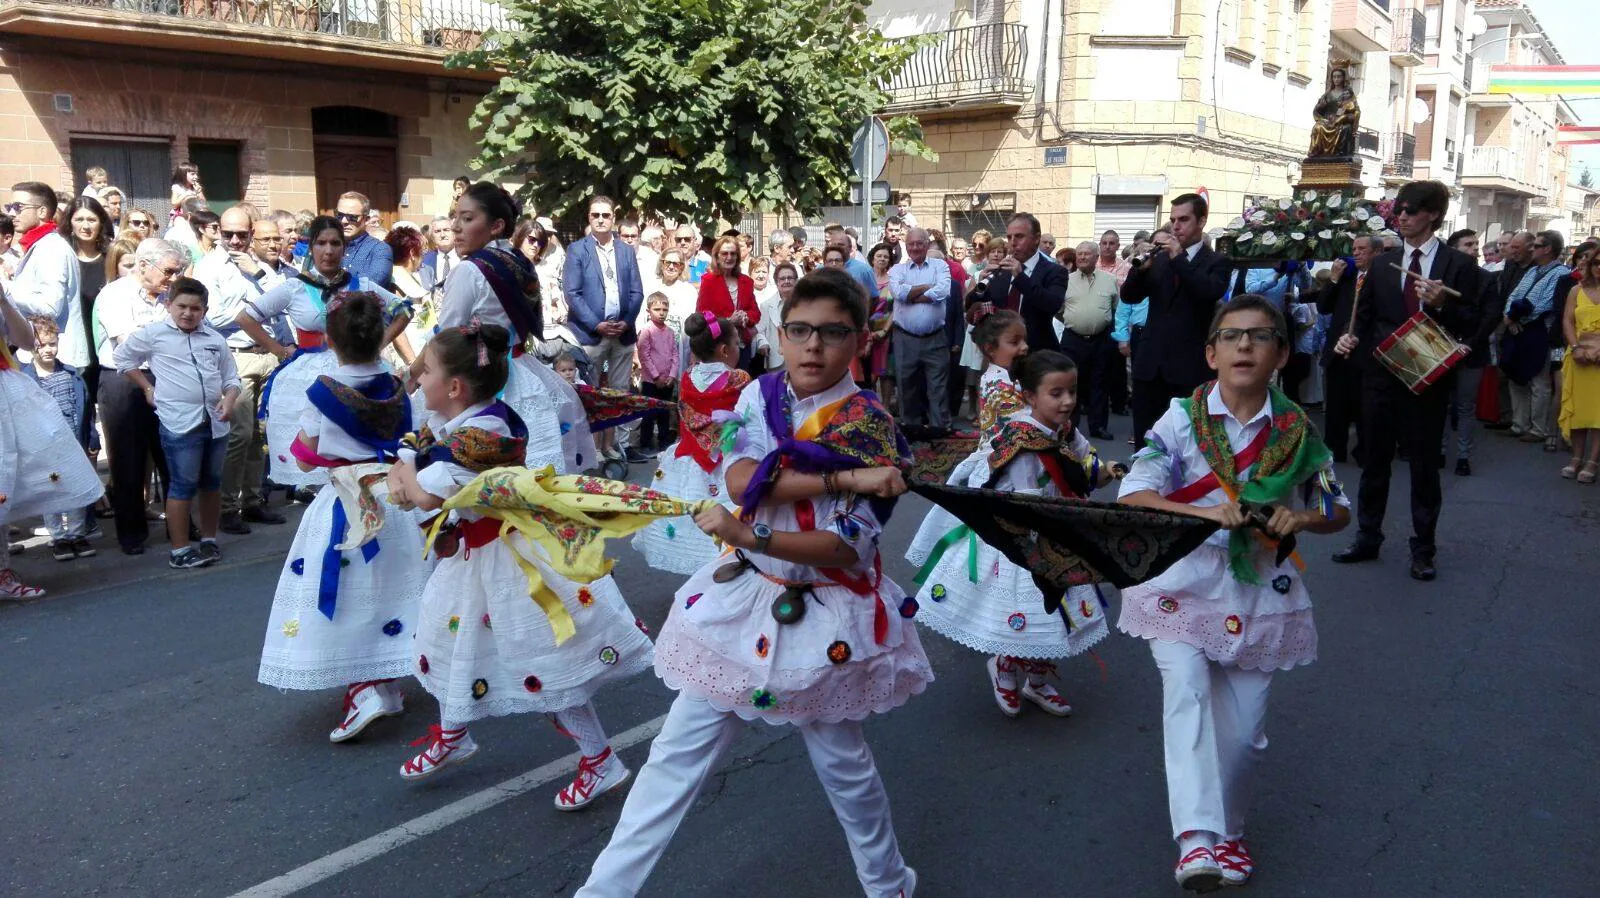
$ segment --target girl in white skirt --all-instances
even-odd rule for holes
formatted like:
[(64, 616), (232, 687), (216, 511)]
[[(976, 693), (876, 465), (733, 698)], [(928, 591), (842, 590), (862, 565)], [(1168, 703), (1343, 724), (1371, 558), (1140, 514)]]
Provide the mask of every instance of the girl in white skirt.
[[(498, 398), (514, 410), (529, 428), (525, 462), (531, 469), (551, 465), (559, 473), (577, 473), (599, 462), (583, 405), (573, 387), (525, 349), (528, 339), (538, 340), (543, 332), (539, 280), (528, 260), (508, 243), (516, 227), (517, 207), (508, 192), (486, 181), (472, 184), (458, 200), (455, 216), (455, 248), (464, 260), (447, 275), (437, 320), (439, 330), (493, 323), (513, 332), (509, 376)], [(421, 373), (421, 355), (411, 370), (414, 377)]]
[[(473, 719), (517, 713), (551, 713), (559, 727), (577, 741), (583, 755), (575, 779), (554, 798), (558, 810), (577, 810), (628, 779), (630, 772), (613, 752), (590, 699), (601, 686), (647, 669), (653, 661), (652, 645), (609, 577), (584, 585), (560, 577), (550, 567), (544, 550), (514, 530), (501, 535), (501, 520), (452, 511), (451, 532), (436, 544), (441, 559), (424, 588), (415, 641), (417, 676), (439, 703), (442, 720), (419, 743), (427, 746), (400, 769), (403, 777), (417, 780), (470, 757), (478, 750), (466, 727)], [(493, 398), (506, 385), (510, 336), (504, 327), (486, 324), (477, 328), (443, 328), (424, 349), (419, 385), (429, 407), (429, 418), (412, 448), (406, 448), (389, 476), (391, 502), (434, 510), (484, 470), (519, 465), (527, 452), (528, 429), (510, 406)], [(538, 566), (544, 581), (576, 623), (576, 634), (558, 643), (542, 607), (531, 595), (518, 558)]]
[[(375, 720), (402, 711), (402, 693), (393, 679), (409, 675), (417, 608), (426, 574), (421, 533), (413, 516), (390, 508), (379, 530), (361, 545), (355, 545), (350, 533), (368, 531), (360, 503), (352, 502), (350, 489), (321, 489), (301, 520), (284, 565), (267, 626), (258, 681), (282, 689), (311, 690), (346, 687), (340, 721), (328, 737), (336, 744), (356, 737)], [(345, 477), (382, 476), (411, 426), (411, 409), (402, 384), (378, 358), (384, 331), (381, 300), (370, 293), (343, 293), (328, 302), (326, 338), (339, 365), (311, 386), (292, 453), (300, 470), (338, 471), (337, 487)]]
[[(271, 480), (278, 485), (296, 487), (326, 484), (329, 476), (325, 467), (306, 470), (295, 464), (292, 446), (300, 432), (301, 417), (309, 405), (306, 391), (324, 375), (331, 374), (340, 364), (333, 354), (326, 351), (326, 314), (329, 301), (343, 290), (374, 293), (382, 302), (385, 327), (382, 344), (386, 346), (405, 329), (410, 319), (410, 304), (366, 279), (342, 270), (346, 241), (340, 222), (331, 216), (320, 216), (312, 220), (308, 230), (311, 264), (305, 271), (247, 303), (234, 320), (257, 344), (275, 354), (281, 362), (264, 385), (260, 406), (266, 425)], [(296, 346), (283, 346), (266, 329), (264, 324), (285, 313), (295, 332)]]
[[(1074, 656), (1087, 650), (1108, 634), (1104, 602), (1094, 585), (1071, 588), (1054, 616), (1044, 613), (1044, 598), (1029, 573), (980, 540), (948, 511), (936, 507), (927, 515), (906, 556), (918, 566), (920, 621), (939, 633), (990, 656), (986, 663), (995, 701), (1005, 715), (1016, 717), (1024, 698), (1056, 717), (1070, 715), (1072, 706), (1045, 677), (1055, 671), (1054, 659)], [(1070, 424), (1076, 399), (1077, 371), (1069, 356), (1046, 351), (1029, 355), (1016, 364), (1025, 408), (996, 425), (997, 432), (956, 468), (948, 482), (953, 485), (1038, 495), (1083, 498), (1113, 477), (1110, 466), (1102, 464), (1090, 442)], [(976, 326), (995, 371), (1020, 342), (1022, 323), (1014, 313), (993, 312)], [(997, 335), (992, 321), (1002, 316), (1004, 330)]]
[[(739, 334), (730, 321), (708, 313), (695, 313), (685, 319), (684, 330), (695, 364), (682, 376), (679, 391), (680, 440), (663, 452), (652, 488), (684, 500), (715, 499), (732, 508), (735, 500), (724, 491), (723, 462), (725, 449), (722, 437), (736, 417), (732, 412), (750, 376), (735, 368), (741, 348)], [(692, 574), (720, 555), (722, 549), (696, 526), (690, 516), (655, 521), (635, 535), (632, 543), (654, 569), (681, 574)]]
[[(67, 421), (51, 398), (33, 378), (23, 373), (7, 348), (8, 342), (30, 350), (33, 346), (33, 328), (0, 291), (0, 533), (11, 522), (71, 508), (83, 508), (97, 501), (104, 493), (104, 487)], [(23, 584), (10, 567), (0, 567), (0, 600), (41, 598), (46, 592), (41, 588)]]

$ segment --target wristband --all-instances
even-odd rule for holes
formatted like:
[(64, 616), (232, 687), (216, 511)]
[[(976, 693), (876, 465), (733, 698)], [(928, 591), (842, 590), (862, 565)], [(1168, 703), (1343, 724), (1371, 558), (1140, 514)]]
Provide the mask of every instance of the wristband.
[(828, 498), (836, 498), (838, 494), (833, 472), (824, 472), (822, 475), (823, 486), (825, 494)]

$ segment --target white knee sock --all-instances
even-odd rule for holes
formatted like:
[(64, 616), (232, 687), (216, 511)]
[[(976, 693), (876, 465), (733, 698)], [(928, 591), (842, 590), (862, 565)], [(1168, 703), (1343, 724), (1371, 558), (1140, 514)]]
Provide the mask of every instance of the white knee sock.
[(610, 743), (591, 701), (583, 705), (556, 712), (552, 715), (558, 727), (575, 740), (584, 756), (593, 757), (605, 751)]

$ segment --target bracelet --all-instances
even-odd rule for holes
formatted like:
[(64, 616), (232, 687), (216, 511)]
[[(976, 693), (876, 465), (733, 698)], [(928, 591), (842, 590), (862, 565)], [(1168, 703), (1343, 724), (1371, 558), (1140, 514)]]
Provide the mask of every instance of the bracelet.
[(836, 487), (835, 480), (833, 472), (824, 472), (822, 475), (823, 486), (825, 495), (829, 498), (836, 498), (838, 494)]

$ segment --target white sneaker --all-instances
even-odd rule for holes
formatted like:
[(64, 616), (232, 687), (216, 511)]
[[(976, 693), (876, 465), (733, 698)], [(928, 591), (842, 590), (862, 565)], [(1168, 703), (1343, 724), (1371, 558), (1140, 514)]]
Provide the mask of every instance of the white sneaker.
[(331, 742), (340, 743), (354, 738), (372, 723), (380, 718), (401, 713), (403, 709), (403, 697), (397, 685), (392, 682), (374, 682), (370, 681), (351, 685), (347, 690), (342, 711), (343, 716), (340, 724), (331, 731), (329, 737)]
[(1073, 712), (1073, 708), (1067, 700), (1049, 683), (1043, 683), (1035, 684), (1030, 682), (1025, 684), (1021, 690), (1021, 696), (1035, 704), (1047, 713), (1060, 717), (1070, 716)]
[(42, 588), (25, 585), (13, 570), (9, 568), (0, 569), (0, 599), (11, 600), (23, 600), (43, 597), (47, 592)]
[(460, 763), (471, 757), (479, 749), (466, 729), (445, 730), (435, 723), (424, 737), (414, 740), (411, 745), (428, 745), (423, 751), (404, 764), (400, 770), (400, 775), (407, 780), (417, 780), (430, 776), (447, 766)]
[(581, 758), (575, 779), (559, 792), (554, 801), (555, 807), (562, 811), (575, 811), (586, 807), (607, 792), (626, 782), (631, 776), (631, 772), (608, 746), (601, 754)]

